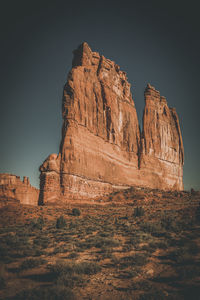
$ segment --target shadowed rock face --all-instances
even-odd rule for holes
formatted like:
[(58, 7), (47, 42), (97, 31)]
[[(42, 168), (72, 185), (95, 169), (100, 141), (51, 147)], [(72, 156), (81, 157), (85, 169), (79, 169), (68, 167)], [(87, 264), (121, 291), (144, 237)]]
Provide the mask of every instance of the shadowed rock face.
[(87, 43), (83, 43), (75, 50), (72, 65), (72, 69), (69, 73), (67, 82), (64, 87), (62, 109), (63, 122), (62, 137), (59, 154), (52, 154), (48, 157), (40, 168), (41, 173), (40, 194), (40, 202), (66, 201), (70, 199), (90, 199), (110, 192), (117, 188), (125, 188), (132, 185), (137, 185), (163, 189), (182, 189), (183, 146), (177, 114), (174, 109), (169, 109), (165, 99), (152, 87), (148, 85), (145, 91), (145, 98), (146, 102), (143, 120), (143, 131), (141, 136), (136, 111), (125, 72), (121, 71), (118, 65), (96, 52), (92, 52)]

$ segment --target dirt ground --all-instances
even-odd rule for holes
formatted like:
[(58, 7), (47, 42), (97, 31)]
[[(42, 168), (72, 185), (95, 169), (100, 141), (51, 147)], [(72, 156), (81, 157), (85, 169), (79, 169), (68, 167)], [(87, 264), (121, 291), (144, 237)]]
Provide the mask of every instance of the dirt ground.
[(127, 190), (113, 193), (103, 198), (87, 203), (76, 201), (58, 205), (36, 207), (21, 205), (19, 203), (4, 205), (0, 210), (0, 299), (115, 299), (151, 299), (200, 299), (200, 192), (174, 192), (137, 188), (132, 188)]

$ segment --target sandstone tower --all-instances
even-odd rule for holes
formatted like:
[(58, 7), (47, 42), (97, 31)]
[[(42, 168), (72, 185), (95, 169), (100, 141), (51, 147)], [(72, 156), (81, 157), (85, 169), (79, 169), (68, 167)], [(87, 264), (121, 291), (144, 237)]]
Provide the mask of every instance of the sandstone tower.
[(136, 185), (162, 189), (170, 189), (183, 190), (182, 178), (183, 172), (183, 146), (180, 128), (177, 114), (175, 110), (168, 107), (166, 100), (155, 88), (148, 84), (145, 91), (145, 106), (143, 118), (143, 128), (141, 134), (140, 132), (137, 114), (125, 72), (121, 71), (118, 65), (96, 52), (92, 52), (87, 43), (83, 43), (75, 50), (71, 70), (68, 75), (67, 82), (64, 87), (62, 109), (63, 122), (62, 137), (58, 154), (51, 154), (40, 167), (40, 203), (63, 201), (74, 199), (90, 199), (111, 192), (115, 189)]

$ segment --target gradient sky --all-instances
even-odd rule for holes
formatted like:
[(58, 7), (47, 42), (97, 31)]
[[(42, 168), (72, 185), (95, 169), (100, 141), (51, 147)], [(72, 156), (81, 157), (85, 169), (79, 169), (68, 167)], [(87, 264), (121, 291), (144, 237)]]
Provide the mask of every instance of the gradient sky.
[(32, 185), (39, 187), (39, 173), (38, 168), (49, 154), (58, 152), (62, 127), (61, 110), (62, 92), (72, 61), (72, 52), (78, 45), (84, 41), (88, 42), (92, 50), (96, 51), (120, 65), (121, 69), (127, 72), (140, 123), (144, 106), (144, 88), (149, 81), (167, 99), (169, 107), (175, 107), (178, 113), (182, 130), (185, 153), (184, 178), (185, 189), (200, 189), (200, 101), (199, 97), (200, 83), (200, 23), (198, 1), (125, 1), (58, 1), (19, 1), (13, 0), (1, 2), (0, 16), (1, 44), (0, 50), (1, 70), (1, 113), (0, 120), (1, 136), (0, 159), (0, 172), (11, 173), (22, 176), (29, 176)]

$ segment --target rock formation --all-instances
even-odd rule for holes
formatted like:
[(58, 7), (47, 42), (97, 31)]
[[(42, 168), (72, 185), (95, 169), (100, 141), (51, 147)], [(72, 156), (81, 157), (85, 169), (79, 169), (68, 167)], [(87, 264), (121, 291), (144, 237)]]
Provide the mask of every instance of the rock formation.
[(14, 175), (10, 174), (0, 174), (0, 206), (1, 206), (10, 202), (18, 202), (22, 204), (38, 205), (39, 190), (31, 186), (29, 182), (29, 178), (25, 177), (23, 177), (23, 181), (21, 181), (19, 176)]
[(181, 190), (183, 186), (182, 182), (183, 148), (182, 140), (178, 118), (174, 109), (168, 108), (166, 101), (154, 88), (148, 85), (145, 91), (145, 106), (143, 120), (143, 130), (141, 135), (134, 102), (130, 90), (130, 85), (125, 72), (121, 71), (118, 65), (96, 52), (92, 52), (87, 43), (83, 43), (75, 50), (72, 65), (72, 69), (69, 73), (67, 82), (64, 87), (62, 109), (63, 122), (62, 137), (59, 154), (51, 154), (40, 167), (40, 203), (63, 201), (70, 199), (90, 199), (110, 192), (116, 189), (136, 185), (164, 189), (174, 189)]
[(178, 117), (175, 108), (169, 108), (165, 97), (161, 97), (159, 92), (155, 90), (155, 88), (148, 84), (145, 90), (145, 107), (143, 117), (143, 129), (141, 137), (140, 167), (141, 170), (145, 170), (145, 173), (150, 182), (154, 180), (158, 181), (156, 186), (163, 189), (167, 188), (170, 189), (183, 190), (183, 183), (182, 179), (183, 175), (183, 162), (184, 158), (182, 137)]

